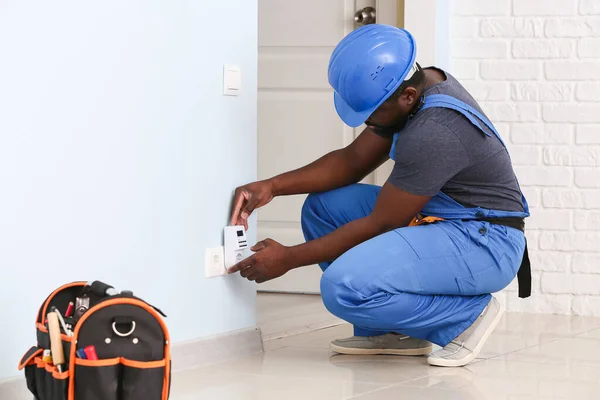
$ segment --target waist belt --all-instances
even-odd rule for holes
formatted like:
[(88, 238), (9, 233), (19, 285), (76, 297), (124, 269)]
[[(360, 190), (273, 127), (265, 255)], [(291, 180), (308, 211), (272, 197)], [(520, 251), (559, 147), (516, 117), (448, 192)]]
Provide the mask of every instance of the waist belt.
[[(525, 242), (525, 247), (523, 257), (517, 274), (518, 286), (518, 296), (521, 298), (526, 298), (530, 296), (532, 283), (531, 268), (528, 250), (527, 242)], [(465, 219), (462, 221), (483, 221), (488, 223), (510, 227), (524, 232), (525, 223), (523, 218), (510, 218), (489, 218)], [(409, 226), (415, 226), (442, 221), (443, 218), (432, 216), (424, 217), (419, 214), (410, 222)]]
[[(523, 218), (510, 218), (478, 218), (474, 220), (488, 222), (492, 224), (500, 225), (509, 227), (520, 230), (523, 233), (525, 228), (525, 223)], [(469, 221), (468, 219), (463, 221)]]
[[(518, 287), (518, 296), (521, 298), (526, 298), (530, 296), (532, 283), (531, 268), (528, 252), (527, 242), (525, 242), (525, 248), (521, 264), (517, 273)], [(488, 223), (510, 227), (524, 232), (525, 223), (523, 218), (480, 218), (476, 221), (483, 221)]]

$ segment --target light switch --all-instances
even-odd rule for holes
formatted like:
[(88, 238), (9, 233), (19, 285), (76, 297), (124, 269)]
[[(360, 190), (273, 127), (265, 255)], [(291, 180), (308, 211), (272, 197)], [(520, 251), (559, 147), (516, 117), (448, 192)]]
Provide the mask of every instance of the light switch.
[(239, 66), (231, 65), (224, 65), (224, 79), (223, 94), (231, 96), (237, 96), (241, 90), (241, 71)]

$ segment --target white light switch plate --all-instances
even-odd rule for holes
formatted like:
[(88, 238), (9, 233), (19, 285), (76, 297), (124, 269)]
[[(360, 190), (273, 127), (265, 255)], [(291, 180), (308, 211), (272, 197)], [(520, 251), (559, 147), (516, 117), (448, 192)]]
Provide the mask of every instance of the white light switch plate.
[(240, 94), (241, 88), (241, 70), (239, 66), (233, 65), (224, 65), (223, 78), (223, 94), (230, 96), (236, 96)]
[(205, 252), (205, 274), (207, 278), (217, 277), (218, 276), (227, 275), (224, 262), (224, 249), (222, 246), (215, 248), (207, 248)]

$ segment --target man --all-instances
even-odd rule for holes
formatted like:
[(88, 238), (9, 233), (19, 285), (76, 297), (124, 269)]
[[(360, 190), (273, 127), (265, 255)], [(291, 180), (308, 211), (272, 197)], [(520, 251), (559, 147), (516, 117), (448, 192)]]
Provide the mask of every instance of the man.
[[(503, 142), (476, 102), (452, 76), (436, 68), (423, 69), (415, 62), (416, 46), (413, 37), (406, 30), (384, 25), (369, 25), (350, 33), (334, 50), (329, 67), (329, 81), (335, 91), (334, 99), (337, 112), (346, 125), (356, 127), (364, 123), (368, 126), (350, 146), (330, 153), (303, 168), (238, 188), (235, 195), (232, 223), (247, 225), (247, 219), (254, 210), (267, 204), (276, 196), (310, 193), (302, 210), (302, 225), (307, 243), (292, 247), (286, 247), (270, 239), (260, 242), (252, 249), (256, 253), (229, 270), (259, 283), (279, 277), (291, 269), (318, 263), (324, 271), (321, 283), (322, 298), (328, 311), (355, 325), (355, 337), (332, 342), (331, 349), (342, 354), (377, 354), (422, 355), (431, 353), (431, 341), (443, 347), (427, 357), (429, 364), (439, 366), (462, 366), (474, 359), (501, 317), (501, 305), (491, 294), (504, 288), (512, 281), (523, 262), (520, 274), (520, 296), (528, 297), (528, 263), (523, 220), (529, 213)], [(396, 161), (393, 170), (384, 187), (356, 184), (390, 157)]]

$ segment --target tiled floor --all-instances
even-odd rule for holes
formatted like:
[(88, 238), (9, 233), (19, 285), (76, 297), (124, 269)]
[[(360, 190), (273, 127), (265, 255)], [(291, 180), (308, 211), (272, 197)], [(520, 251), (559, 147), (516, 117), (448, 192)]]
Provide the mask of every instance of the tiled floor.
[(351, 327), (345, 324), (338, 326), (267, 341), (265, 353), (229, 361), (208, 367), (180, 372), (174, 375), (172, 400), (200, 399), (235, 400), (307, 399), (312, 400), (358, 399), (363, 400), (404, 399), (450, 400), (459, 399), (479, 400), (582, 399), (600, 399), (600, 318), (594, 318), (542, 315), (506, 314), (481, 354), (481, 358), (464, 368), (429, 368), (424, 357), (360, 356), (333, 355), (328, 349), (330, 339), (351, 335)]
[(264, 293), (258, 293), (257, 302), (258, 326), (261, 328), (264, 341), (295, 335), (342, 324), (344, 322), (329, 313), (323, 305), (320, 295), (307, 295)]

